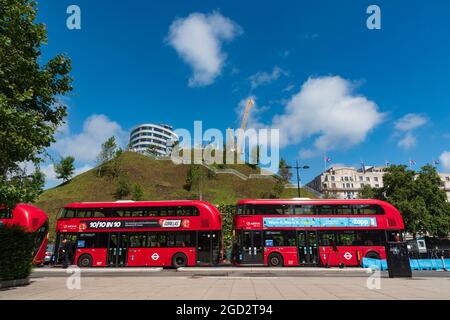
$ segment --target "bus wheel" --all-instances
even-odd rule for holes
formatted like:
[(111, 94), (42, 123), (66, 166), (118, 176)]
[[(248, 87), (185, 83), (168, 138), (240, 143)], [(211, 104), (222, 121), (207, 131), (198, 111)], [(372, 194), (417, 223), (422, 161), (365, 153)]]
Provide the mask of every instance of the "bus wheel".
[(277, 253), (274, 253), (269, 255), (268, 262), (270, 267), (282, 267), (283, 265), (283, 260), (281, 255)]
[(181, 253), (177, 253), (173, 256), (172, 261), (172, 266), (175, 268), (186, 267), (187, 265), (187, 258), (185, 254)]
[(380, 260), (380, 255), (378, 253), (371, 251), (367, 253), (366, 253), (365, 257), (368, 258)]
[(92, 267), (92, 257), (90, 255), (86, 254), (83, 254), (78, 260), (78, 264), (77, 262), (78, 267), (83, 268)]

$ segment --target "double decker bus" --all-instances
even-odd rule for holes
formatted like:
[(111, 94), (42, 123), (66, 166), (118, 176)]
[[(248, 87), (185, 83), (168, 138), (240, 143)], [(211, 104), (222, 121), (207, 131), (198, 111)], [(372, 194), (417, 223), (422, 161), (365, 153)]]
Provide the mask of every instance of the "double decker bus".
[(276, 267), (287, 266), (322, 266), (326, 267), (335, 266), (360, 266), (363, 257), (382, 259), (386, 258), (384, 246), (387, 241), (400, 241), (404, 227), (403, 220), (398, 210), (389, 203), (377, 200), (317, 200), (301, 199), (279, 200), (248, 200), (239, 201), (236, 215), (234, 219), (234, 241), (232, 257), (234, 265), (260, 265)]
[(203, 201), (181, 200), (183, 201), (164, 201), (140, 202), (128, 201), (85, 203), (72, 203), (67, 205), (60, 211), (57, 222), (55, 251), (58, 260), (58, 249), (63, 239), (69, 239), (74, 245), (74, 255), (72, 263), (76, 264), (81, 267), (133, 267), (144, 266), (177, 267), (204, 265), (214, 265), (220, 263), (222, 258), (222, 237), (221, 232), (222, 218), (217, 208), (211, 204)]
[(34, 240), (33, 264), (38, 265), (43, 263), (45, 255), (48, 238), (48, 233), (49, 227), (47, 214), (42, 210), (34, 206), (27, 204), (17, 204), (13, 211), (4, 207), (0, 207), (0, 228), (2, 225), (7, 226), (16, 225), (22, 227), (25, 231), (33, 234)]

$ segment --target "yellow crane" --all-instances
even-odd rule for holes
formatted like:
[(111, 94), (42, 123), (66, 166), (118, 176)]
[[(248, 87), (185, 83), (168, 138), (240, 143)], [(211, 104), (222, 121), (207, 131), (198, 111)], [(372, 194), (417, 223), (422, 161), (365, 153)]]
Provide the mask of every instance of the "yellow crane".
[(235, 138), (232, 129), (228, 128), (227, 131), (229, 142), (229, 147), (232, 152), (236, 151), (240, 153), (241, 153), (241, 150), (240, 150), (243, 134), (246, 128), (247, 123), (250, 110), (254, 104), (254, 102), (253, 98), (250, 98), (247, 102), (243, 115), (243, 117), (241, 125), (241, 130), (238, 136), (237, 137), (237, 141), (236, 143)]

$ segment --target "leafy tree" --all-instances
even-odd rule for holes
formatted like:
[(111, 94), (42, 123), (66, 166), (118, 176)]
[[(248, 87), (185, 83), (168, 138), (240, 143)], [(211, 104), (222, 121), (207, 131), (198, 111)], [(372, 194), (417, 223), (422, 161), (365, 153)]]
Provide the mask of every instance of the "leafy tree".
[(185, 186), (186, 190), (191, 191), (195, 188), (198, 188), (199, 197), (201, 200), (203, 196), (202, 192), (203, 186), (203, 181), (205, 177), (205, 174), (203, 169), (200, 165), (192, 164), (191, 164), (188, 170), (186, 178), (186, 182)]
[(285, 160), (282, 158), (281, 157), (279, 164), (279, 174), (284, 181), (286, 183), (287, 183), (291, 180), (292, 176), (291, 170), (287, 168), (287, 164)]
[(69, 75), (71, 68), (71, 63), (69, 58), (63, 55), (58, 55), (48, 60), (45, 64), (41, 64), (41, 45), (47, 42), (47, 35), (44, 23), (35, 23), (37, 13), (36, 2), (31, 0), (0, 0), (0, 156), (0, 202), (10, 207), (21, 201), (31, 201), (39, 195), (39, 180), (28, 175), (25, 171), (20, 169), (20, 163), (27, 161), (37, 164), (41, 161), (40, 156), (44, 151), (54, 141), (54, 134), (56, 130), (63, 122), (66, 112), (66, 107), (56, 97), (64, 95), (72, 90), (72, 79)]
[(359, 190), (358, 198), (363, 199), (371, 199), (375, 198), (375, 192), (376, 192), (370, 185), (366, 184), (361, 188), (360, 192)]
[(440, 178), (433, 166), (429, 165), (424, 166), (418, 173), (409, 169), (403, 165), (398, 166), (391, 166), (386, 169), (386, 173), (383, 178), (383, 187), (375, 190), (375, 197), (393, 204), (401, 213), (403, 217), (406, 231), (413, 234), (414, 238), (419, 233), (423, 234), (428, 233), (431, 235), (440, 237), (447, 236), (450, 231), (450, 203), (448, 203), (445, 192), (440, 188), (441, 182)]
[(73, 175), (75, 170), (74, 161), (75, 161), (74, 157), (70, 156), (67, 157), (62, 159), (61, 159), (59, 163), (54, 166), (54, 170), (56, 174), (56, 178), (61, 180), (62, 178), (63, 182), (67, 182)]
[(129, 195), (130, 195), (131, 191), (129, 190), (131, 189), (129, 181), (125, 179), (120, 179), (117, 186), (116, 191), (114, 195), (115, 199), (120, 200)]
[(143, 199), (143, 191), (140, 185), (135, 185), (133, 189), (132, 196), (132, 200), (137, 201), (139, 201)]
[(119, 149), (114, 136), (113, 136), (109, 138), (102, 144), (100, 153), (97, 157), (97, 160), (99, 164), (103, 164), (106, 162), (111, 160), (116, 156), (120, 149)]
[(149, 156), (153, 158), (157, 156), (159, 153), (157, 151), (157, 147), (153, 145), (149, 145), (146, 150), (145, 153)]

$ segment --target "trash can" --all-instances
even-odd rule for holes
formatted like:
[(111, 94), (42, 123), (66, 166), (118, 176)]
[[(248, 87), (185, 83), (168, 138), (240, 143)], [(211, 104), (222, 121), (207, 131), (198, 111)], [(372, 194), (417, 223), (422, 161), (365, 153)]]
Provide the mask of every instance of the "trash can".
[(399, 277), (412, 277), (412, 273), (409, 259), (409, 255), (407, 246), (407, 242), (387, 242), (385, 248), (386, 250), (387, 264), (389, 276), (390, 278)]

